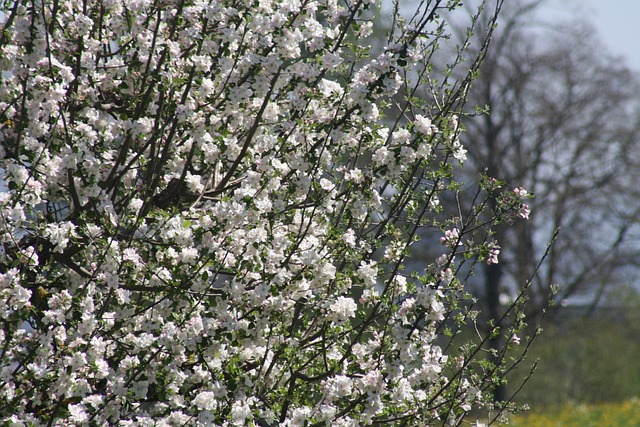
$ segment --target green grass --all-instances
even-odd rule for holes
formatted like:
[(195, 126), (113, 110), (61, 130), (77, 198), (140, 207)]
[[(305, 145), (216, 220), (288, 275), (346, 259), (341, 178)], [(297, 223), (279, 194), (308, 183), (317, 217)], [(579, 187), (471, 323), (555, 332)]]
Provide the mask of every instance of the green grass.
[(551, 325), (534, 341), (526, 360), (514, 373), (510, 381), (510, 392), (515, 392), (521, 384), (522, 378), (529, 373), (529, 365), (538, 360), (537, 370), (516, 397), (517, 403), (529, 404), (532, 408), (558, 406), (568, 403), (581, 404), (595, 404), (603, 402), (623, 402), (640, 396), (640, 364), (637, 359), (640, 352), (640, 305), (636, 305), (634, 310), (611, 310), (607, 313), (595, 318), (564, 318)]
[(627, 427), (640, 426), (640, 399), (631, 399), (620, 403), (605, 403), (588, 405), (584, 404), (576, 405), (566, 405), (554, 408), (550, 407), (544, 409), (540, 408), (529, 413), (516, 415), (510, 419), (509, 427)]

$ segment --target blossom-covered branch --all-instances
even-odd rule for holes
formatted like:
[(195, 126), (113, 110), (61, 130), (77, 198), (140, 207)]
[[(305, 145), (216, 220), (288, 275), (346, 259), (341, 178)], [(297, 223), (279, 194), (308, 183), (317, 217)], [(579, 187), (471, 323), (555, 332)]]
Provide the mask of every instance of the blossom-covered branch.
[[(498, 262), (499, 243), (486, 238), (493, 224), (527, 216), (526, 191), (481, 186), (475, 209), (443, 219), (440, 203), (458, 192), (453, 166), (465, 159), (460, 123), (466, 94), (483, 53), (467, 62), (461, 49), (443, 73), (432, 67), (440, 45), (446, 42), (446, 18), (460, 2), (425, 1), (412, 18), (397, 15), (384, 47), (370, 45), (381, 6), (369, 0), (218, 2), (176, 0), (96, 1), (60, 0), (3, 2), (0, 54), (0, 148), (7, 191), (0, 193), (0, 229), (4, 251), (0, 259), (0, 367), (0, 415), (3, 421), (36, 425), (257, 425), (262, 426), (459, 425), (471, 411), (494, 410), (488, 390), (502, 380), (500, 367), (480, 358), (483, 336), (455, 355), (442, 341), (446, 331), (459, 331), (476, 319), (459, 273), (463, 260)], [(442, 254), (413, 274), (402, 266), (422, 230), (431, 230), (442, 236)], [(493, 26), (479, 28), (476, 14), (468, 20), (487, 48)], [(500, 208), (485, 215), (487, 198), (502, 192)], [(465, 79), (450, 81), (453, 68), (467, 68)], [(523, 325), (515, 321), (505, 333), (513, 338)], [(494, 20), (502, 4), (494, 3)], [(426, 88), (428, 98), (415, 95)]]

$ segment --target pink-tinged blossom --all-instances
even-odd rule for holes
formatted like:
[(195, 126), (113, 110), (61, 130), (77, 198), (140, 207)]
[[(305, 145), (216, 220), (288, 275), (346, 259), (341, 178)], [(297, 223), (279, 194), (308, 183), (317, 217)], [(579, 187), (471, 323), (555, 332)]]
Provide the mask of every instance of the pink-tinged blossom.
[(454, 131), (457, 131), (458, 129), (459, 123), (458, 116), (454, 114), (454, 115), (451, 116), (450, 120), (451, 126)]
[(436, 260), (436, 264), (438, 267), (442, 267), (447, 264), (447, 263), (452, 262), (456, 259), (449, 254), (441, 254)]
[(440, 242), (445, 246), (450, 247), (456, 247), (459, 243), (460, 233), (458, 229), (456, 228), (452, 228), (454, 229), (446, 230), (444, 236), (440, 238)]
[(349, 228), (345, 232), (343, 236), (343, 239), (348, 246), (352, 248), (356, 247), (356, 237), (355, 233), (353, 229)]
[(518, 187), (513, 190), (516, 196), (520, 197), (521, 198), (525, 198), (529, 196), (529, 193), (522, 187)]
[(500, 248), (498, 245), (494, 245), (493, 247), (489, 249), (489, 253), (486, 262), (488, 264), (498, 264), (499, 260), (498, 261), (498, 257), (500, 253)]
[(358, 385), (361, 390), (368, 392), (374, 392), (379, 391), (382, 387), (385, 381), (382, 374), (378, 369), (373, 369), (375, 370), (370, 370), (367, 374), (358, 381)]

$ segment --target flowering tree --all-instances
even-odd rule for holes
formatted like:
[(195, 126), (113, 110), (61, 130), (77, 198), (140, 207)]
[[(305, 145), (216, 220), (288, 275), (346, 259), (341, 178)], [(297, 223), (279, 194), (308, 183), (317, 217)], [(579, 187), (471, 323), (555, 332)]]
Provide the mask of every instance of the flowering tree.
[[(519, 299), (484, 335), (473, 327), (477, 314), (464, 290), (464, 275), (475, 262), (497, 263), (499, 251), (490, 228), (528, 215), (524, 189), (510, 190), (488, 176), (479, 176), (476, 202), (452, 216), (443, 216), (439, 201), (460, 191), (452, 165), (465, 159), (458, 122), (470, 83), (488, 46), (493, 25), (475, 29), (484, 46), (478, 56), (465, 61), (465, 41), (442, 74), (431, 70), (440, 43), (446, 43), (446, 19), (459, 2), (427, 1), (413, 15), (402, 18), (397, 3), (386, 47), (374, 55), (367, 44), (376, 16), (374, 3), (362, 0), (215, 2), (174, 0), (137, 1), (2, 1), (0, 45), (0, 153), (6, 191), (0, 193), (0, 220), (3, 244), (0, 259), (0, 414), (3, 423), (19, 425), (251, 425), (255, 426), (460, 425), (473, 413), (491, 423), (509, 403), (491, 401), (490, 392), (515, 362), (507, 363), (507, 345), (485, 358), (483, 345), (498, 334), (517, 345), (523, 299)], [(419, 271), (407, 271), (402, 265), (418, 232), (425, 229), (441, 237), (440, 252)], [(453, 68), (468, 70), (463, 79), (451, 79)], [(477, 16), (469, 17), (469, 39), (473, 37)], [(429, 97), (414, 98), (417, 88), (428, 88)], [(490, 4), (493, 23), (502, 3)], [(490, 198), (498, 201), (488, 213)]]

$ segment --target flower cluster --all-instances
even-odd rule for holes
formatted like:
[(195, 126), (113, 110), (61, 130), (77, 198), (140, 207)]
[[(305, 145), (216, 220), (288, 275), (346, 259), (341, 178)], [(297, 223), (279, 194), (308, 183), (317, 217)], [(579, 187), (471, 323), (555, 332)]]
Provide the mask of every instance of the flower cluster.
[[(393, 423), (401, 418), (411, 425), (456, 424), (486, 403), (479, 374), (472, 369), (473, 352), (460, 364), (437, 343), (443, 326), (464, 302), (453, 254), (415, 275), (403, 272), (402, 264), (420, 229), (439, 219), (441, 195), (454, 191), (451, 163), (465, 158), (451, 89), (432, 87), (425, 75), (412, 88), (409, 70), (426, 69), (440, 38), (437, 8), (406, 27), (401, 19), (388, 38), (392, 43), (380, 51), (368, 47), (377, 2), (344, 0), (235, 2), (229, 1), (61, 1), (4, 2), (0, 22), (0, 162), (7, 191), (0, 195), (0, 318), (0, 423), (27, 425), (324, 425), (347, 426)], [(441, 243), (456, 253), (466, 229), (450, 228)], [(419, 87), (434, 91), (420, 102), (410, 95)], [(387, 120), (399, 105), (399, 119)], [(452, 99), (430, 105), (425, 99)], [(525, 205), (517, 215), (527, 217)], [(526, 195), (519, 189), (514, 200)]]

